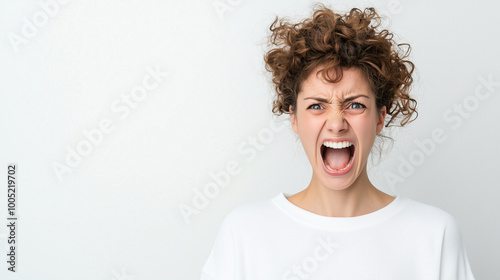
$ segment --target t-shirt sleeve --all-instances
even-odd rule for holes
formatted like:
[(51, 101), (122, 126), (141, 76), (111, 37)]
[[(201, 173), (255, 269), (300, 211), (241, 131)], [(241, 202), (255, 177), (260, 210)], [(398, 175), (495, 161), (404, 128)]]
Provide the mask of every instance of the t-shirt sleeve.
[(229, 216), (227, 216), (222, 223), (209, 256), (203, 267), (202, 271), (201, 280), (231, 280), (235, 279), (235, 253), (234, 239)]
[(475, 280), (470, 267), (462, 237), (456, 220), (450, 215), (446, 225), (443, 238), (441, 261), (440, 280)]

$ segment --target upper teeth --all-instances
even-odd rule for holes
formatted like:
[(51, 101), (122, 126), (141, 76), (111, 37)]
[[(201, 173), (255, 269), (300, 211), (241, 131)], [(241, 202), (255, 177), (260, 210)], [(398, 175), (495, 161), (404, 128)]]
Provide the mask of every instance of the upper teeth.
[(345, 141), (341, 142), (324, 142), (323, 145), (327, 147), (336, 149), (340, 149), (348, 147), (352, 145), (352, 143), (348, 141)]

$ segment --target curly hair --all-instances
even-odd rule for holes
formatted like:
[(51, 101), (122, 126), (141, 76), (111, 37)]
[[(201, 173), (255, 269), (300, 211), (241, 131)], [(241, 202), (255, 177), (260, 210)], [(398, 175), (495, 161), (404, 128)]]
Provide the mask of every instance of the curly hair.
[[(381, 18), (376, 12), (374, 8), (367, 8), (363, 11), (354, 7), (350, 12), (343, 15), (334, 12), (323, 5), (319, 5), (312, 17), (295, 24), (283, 19), (276, 18), (270, 27), (271, 34), (269, 42), (273, 48), (266, 53), (264, 58), (266, 70), (272, 73), (272, 80), (276, 92), (272, 112), (277, 115), (289, 112), (289, 106), (295, 112), (297, 97), (303, 82), (316, 67), (324, 66), (320, 72), (328, 82), (338, 82), (342, 77), (342, 68), (347, 69), (353, 67), (359, 68), (367, 78), (370, 85), (376, 97), (376, 105), (379, 110), (386, 105), (387, 113), (391, 117), (385, 124), (386, 128), (398, 117), (402, 117), (400, 127), (416, 119), (418, 115), (416, 109), (417, 101), (409, 96), (410, 87), (413, 81), (412, 75), (414, 68), (414, 64), (406, 58), (410, 55), (411, 48), (409, 44), (396, 44), (393, 39), (393, 34), (386, 30), (377, 31), (381, 23)], [(329, 75), (331, 69), (336, 73), (334, 80)], [(407, 51), (403, 50), (402, 46), (407, 46)], [(410, 118), (415, 114), (415, 119)]]

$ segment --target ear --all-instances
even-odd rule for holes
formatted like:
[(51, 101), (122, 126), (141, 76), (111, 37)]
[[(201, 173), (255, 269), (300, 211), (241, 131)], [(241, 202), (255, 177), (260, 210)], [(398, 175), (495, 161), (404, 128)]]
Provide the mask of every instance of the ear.
[(290, 105), (289, 108), (289, 113), (291, 121), (292, 126), (295, 133), (298, 134), (298, 126), (297, 126), (295, 113), (292, 109), (292, 105)]
[(381, 132), (384, 126), (385, 122), (385, 117), (387, 112), (386, 111), (386, 106), (383, 106), (383, 107), (380, 111), (378, 116), (376, 132), (378, 135)]

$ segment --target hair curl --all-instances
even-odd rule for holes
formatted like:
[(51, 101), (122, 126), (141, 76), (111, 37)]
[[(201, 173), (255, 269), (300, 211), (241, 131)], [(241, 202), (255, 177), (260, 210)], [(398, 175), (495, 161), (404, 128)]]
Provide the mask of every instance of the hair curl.
[[(402, 118), (400, 123), (401, 127), (416, 119), (418, 115), (416, 109), (417, 101), (409, 96), (410, 87), (413, 81), (412, 75), (414, 68), (414, 64), (406, 58), (410, 55), (411, 48), (409, 44), (396, 44), (393, 39), (393, 34), (386, 30), (377, 31), (381, 23), (381, 18), (376, 12), (374, 8), (367, 8), (363, 11), (354, 7), (350, 12), (343, 15), (338, 14), (321, 4), (319, 8), (315, 10), (313, 16), (298, 23), (291, 23), (285, 19), (276, 18), (270, 27), (270, 43), (274, 48), (265, 53), (266, 70), (272, 73), (276, 96), (273, 102), (272, 112), (277, 115), (289, 112), (289, 106), (295, 111), (297, 99), (302, 83), (317, 66), (324, 66), (321, 72), (324, 78), (330, 82), (338, 82), (342, 77), (342, 68), (357, 67), (365, 74), (376, 97), (376, 105), (379, 110), (386, 105), (387, 113), (391, 118), (385, 124), (386, 128), (398, 117)], [(330, 69), (336, 73), (334, 80), (329, 77)], [(402, 46), (407, 46), (407, 51), (402, 50)], [(410, 118), (415, 114), (415, 119)]]

